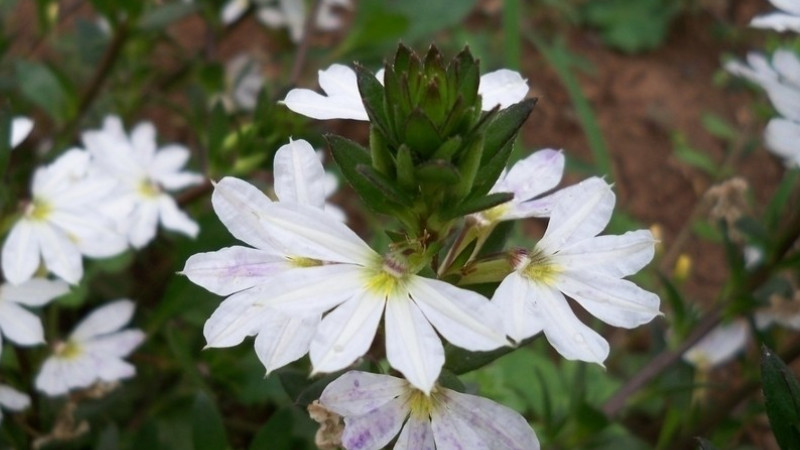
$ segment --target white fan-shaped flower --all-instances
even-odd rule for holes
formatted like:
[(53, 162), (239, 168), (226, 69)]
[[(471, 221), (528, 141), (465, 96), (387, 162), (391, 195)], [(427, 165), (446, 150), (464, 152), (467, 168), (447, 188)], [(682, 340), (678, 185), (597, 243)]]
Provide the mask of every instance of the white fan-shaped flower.
[(35, 278), (18, 285), (5, 283), (0, 286), (0, 352), (2, 348), (2, 335), (20, 346), (31, 346), (45, 343), (42, 324), (40, 318), (23, 307), (39, 307), (68, 292), (69, 288), (65, 282), (55, 281), (39, 278)]
[(30, 405), (30, 399), (28, 395), (13, 388), (7, 385), (0, 384), (0, 425), (2, 422), (3, 417), (2, 410), (4, 409), (9, 411), (18, 412), (27, 409)]
[(800, 3), (796, 0), (769, 0), (778, 10), (774, 12), (756, 17), (751, 20), (750, 26), (758, 28), (769, 28), (780, 32), (787, 31), (800, 32)]
[(53, 352), (45, 361), (35, 381), (36, 388), (48, 395), (53, 396), (64, 394), (74, 389), (85, 388), (99, 381), (110, 382), (129, 378), (135, 375), (135, 367), (123, 359), (142, 343), (145, 337), (144, 333), (137, 329), (122, 329), (132, 318), (135, 306), (131, 300), (118, 300), (96, 309), (80, 322), (65, 341), (59, 342), (55, 345)]
[(719, 325), (683, 354), (683, 360), (702, 370), (706, 370), (723, 364), (729, 361), (745, 349), (749, 334), (748, 325), (745, 320), (739, 319), (726, 324)]
[(49, 271), (71, 284), (77, 284), (83, 274), (82, 255), (100, 258), (116, 255), (127, 248), (125, 237), (116, 231), (114, 225), (104, 212), (116, 182), (109, 178), (93, 175), (90, 171), (90, 155), (85, 151), (74, 149), (66, 152), (48, 166), (41, 167), (34, 173), (31, 190), (32, 198), (21, 217), (10, 231), (2, 250), (2, 266), (6, 280), (12, 283), (19, 284), (31, 278), (42, 260)]
[(94, 159), (94, 164), (99, 172), (118, 181), (116, 196), (117, 208), (131, 212), (120, 219), (120, 226), (131, 244), (138, 249), (146, 245), (155, 237), (159, 222), (164, 228), (194, 237), (200, 232), (197, 223), (181, 210), (168, 192), (178, 190), (204, 182), (204, 177), (199, 174), (182, 170), (191, 155), (187, 148), (175, 144), (157, 148), (156, 131), (152, 123), (141, 123), (128, 136), (119, 117), (111, 116), (104, 119), (103, 129), (84, 132), (82, 140)]
[(637, 272), (653, 258), (655, 241), (648, 230), (640, 230), (618, 235), (598, 236), (610, 220), (616, 198), (606, 182), (598, 178), (593, 178), (560, 191), (544, 236), (531, 251), (520, 251), (513, 257), (515, 270), (503, 280), (491, 300), (502, 308), (506, 333), (517, 342), (541, 332), (562, 356), (568, 359), (602, 363), (608, 355), (609, 347), (605, 339), (578, 319), (567, 302), (565, 295), (572, 298), (592, 315), (613, 326), (632, 328), (650, 321), (659, 313), (659, 297), (622, 278)]
[(325, 408), (344, 417), (345, 426), (342, 436), (342, 446), (349, 450), (377, 450), (385, 447), (397, 435), (394, 450), (441, 449), (479, 449), (538, 450), (540, 446), (536, 435), (524, 418), (511, 409), (484, 398), (457, 392), (437, 385), (429, 392), (420, 391), (405, 380), (390, 376), (354, 371), (350, 371), (330, 383), (322, 393), (319, 402)]

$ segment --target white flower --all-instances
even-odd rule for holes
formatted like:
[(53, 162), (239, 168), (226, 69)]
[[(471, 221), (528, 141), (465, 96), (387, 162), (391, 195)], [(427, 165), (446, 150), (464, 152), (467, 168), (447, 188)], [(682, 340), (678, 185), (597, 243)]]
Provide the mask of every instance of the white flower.
[(129, 322), (133, 315), (135, 305), (129, 300), (118, 300), (96, 309), (77, 325), (66, 341), (57, 343), (51, 356), (46, 359), (35, 381), (35, 388), (51, 396), (64, 394), (73, 389), (88, 387), (98, 381), (110, 382), (129, 378), (135, 375), (135, 367), (123, 360), (145, 339), (144, 333), (137, 329), (119, 330)]
[(706, 370), (723, 364), (729, 361), (746, 347), (748, 336), (748, 325), (743, 319), (739, 319), (727, 324), (719, 325), (683, 354), (683, 360), (702, 370)]
[(602, 179), (592, 178), (577, 185), (563, 189), (554, 208), (545, 234), (532, 251), (519, 251), (514, 257), (514, 271), (504, 279), (491, 300), (502, 308), (506, 333), (517, 342), (543, 331), (547, 339), (561, 355), (568, 359), (602, 363), (608, 355), (609, 347), (605, 339), (578, 320), (566, 300), (565, 295), (569, 296), (595, 317), (613, 326), (632, 328), (649, 321), (659, 314), (659, 297), (622, 278), (637, 272), (652, 259), (654, 252), (654, 239), (648, 230), (640, 230), (619, 235), (597, 236), (610, 221), (616, 196)]
[(2, 265), (6, 280), (16, 285), (30, 279), (39, 266), (40, 256), (49, 271), (71, 284), (76, 284), (83, 276), (82, 255), (98, 258), (113, 256), (123, 251), (127, 246), (125, 238), (114, 230), (113, 224), (102, 212), (115, 185), (112, 180), (91, 176), (89, 156), (85, 151), (74, 149), (66, 152), (48, 166), (41, 167), (34, 173), (31, 190), (32, 199), (25, 209), (23, 215), (10, 231), (2, 250)]
[[(13, 342), (22, 346), (31, 346), (44, 343), (44, 335), (41, 322), (38, 317), (21, 306), (37, 307), (42, 306), (54, 299), (68, 292), (69, 288), (67, 284), (61, 281), (53, 281), (36, 277), (16, 286), (5, 282), (0, 288), (0, 333), (0, 338), (4, 335)], [(2, 350), (2, 339), (0, 339), (0, 351)]]
[(28, 408), (30, 404), (30, 398), (24, 393), (4, 384), (0, 384), (0, 425), (2, 422), (3, 416), (2, 409), (18, 412)]
[(237, 110), (250, 111), (254, 110), (257, 104), (258, 96), (264, 85), (265, 81), (261, 66), (257, 60), (253, 56), (243, 53), (234, 57), (226, 64), (225, 71), (225, 76), (226, 92), (220, 96), (223, 103), (227, 110)]
[(780, 32), (789, 31), (800, 32), (800, 3), (796, 0), (769, 0), (779, 11), (756, 17), (751, 20), (750, 26), (758, 28), (769, 28)]
[(767, 93), (774, 107), (782, 116), (795, 122), (800, 122), (800, 60), (792, 50), (780, 49), (773, 54), (770, 62), (763, 54), (751, 53), (747, 55), (747, 65), (735, 60), (725, 63), (725, 69), (735, 75), (740, 76), (760, 85)]
[[(301, 0), (229, 0), (223, 7), (220, 15), (223, 23), (227, 25), (236, 21), (247, 11), (252, 3), (257, 9), (257, 17), (263, 24), (272, 28), (286, 27), (293, 42), (298, 43), (303, 37), (307, 12), (305, 2)], [(338, 29), (341, 25), (341, 20), (334, 11), (335, 6), (350, 7), (350, 0), (322, 0), (316, 19), (315, 26), (319, 29), (327, 31)]]
[(33, 127), (33, 121), (25, 117), (17, 117), (12, 119), (11, 126), (11, 139), (10, 144), (11, 148), (18, 146), (30, 133)]
[[(228, 295), (251, 287), (264, 277), (286, 271), (304, 264), (302, 259), (293, 259), (291, 255), (282, 253), (280, 248), (274, 248), (268, 242), (255, 244), (253, 248), (234, 246), (215, 252), (196, 254), (189, 258), (182, 273), (195, 283), (219, 295)], [(339, 219), (341, 212), (325, 203), (329, 187), (329, 181), (318, 156), (309, 143), (303, 140), (297, 140), (283, 146), (277, 151), (274, 160), (275, 183), (274, 189), (279, 201), (290, 204), (304, 204), (316, 207)], [(321, 318), (320, 314), (308, 317), (294, 318), (275, 310), (254, 334), (258, 333), (255, 343), (255, 349), (268, 374), (308, 353), (309, 346)], [(261, 203), (267, 204), (270, 200), (252, 186), (239, 180), (231, 179), (246, 194), (254, 209)], [(214, 202), (215, 207), (226, 208), (226, 202)]]
[(556, 198), (556, 194), (540, 197), (544, 193), (552, 189), (561, 181), (565, 162), (563, 154), (558, 150), (546, 149), (535, 152), (514, 164), (511, 169), (502, 173), (489, 193), (508, 192), (514, 195), (513, 200), (470, 216), (482, 227), (490, 227), (501, 221), (535, 217), (548, 217), (552, 209)]
[(124, 231), (132, 245), (137, 248), (143, 247), (155, 237), (159, 222), (167, 229), (193, 237), (199, 233), (199, 227), (188, 215), (179, 209), (175, 201), (167, 192), (202, 183), (205, 177), (182, 169), (191, 154), (184, 146), (173, 145), (157, 148), (155, 127), (150, 123), (143, 123), (136, 126), (129, 136), (125, 133), (121, 120), (117, 117), (111, 116), (105, 119), (102, 129), (85, 132), (82, 137), (85, 146), (95, 159), (94, 163), (101, 173), (118, 181), (116, 194), (118, 205), (129, 205), (131, 213), (121, 221), (125, 223)]
[(773, 153), (782, 158), (787, 167), (800, 167), (800, 122), (796, 122), (781, 118), (775, 118), (770, 120), (764, 132), (765, 144)]
[(540, 448), (537, 437), (525, 419), (513, 410), (484, 398), (460, 393), (437, 385), (428, 393), (422, 392), (400, 378), (363, 372), (350, 371), (329, 384), (322, 393), (319, 402), (327, 409), (344, 417), (345, 427), (342, 436), (342, 445), (349, 450), (375, 450), (383, 448), (399, 433), (394, 449), (502, 449), (535, 450)]
[(223, 262), (217, 268), (209, 267), (200, 283), (213, 292), (238, 292), (225, 299), (206, 324), (204, 331), (209, 347), (237, 346), (245, 337), (258, 333), (277, 309), (296, 317), (315, 318), (328, 311), (317, 328), (309, 347), (314, 372), (331, 372), (345, 368), (366, 352), (371, 345), (385, 308), (385, 329), (388, 362), (421, 390), (429, 392), (438, 377), (444, 361), (443, 347), (437, 331), (454, 345), (471, 350), (491, 350), (507, 343), (502, 333), (499, 312), (483, 296), (440, 281), (421, 277), (399, 256), (381, 257), (344, 224), (315, 207), (304, 204), (272, 203), (255, 188), (243, 181), (227, 176), (216, 185), (212, 200), (218, 216), (235, 237), (262, 251), (258, 252), (240, 247), (222, 259), (230, 259), (234, 264)]
[[(339, 64), (335, 64), (326, 69), (318, 71), (319, 84), (325, 95), (306, 89), (292, 89), (281, 102), (294, 112), (309, 117), (322, 120), (335, 119), (369, 120), (359, 92), (356, 73), (352, 68)], [(528, 91), (527, 81), (518, 73), (504, 68), (484, 75), (480, 79), (478, 92), (482, 97), (482, 110), (487, 111), (499, 106), (505, 108), (524, 99)], [(380, 71), (375, 77), (382, 83), (384, 79)]]

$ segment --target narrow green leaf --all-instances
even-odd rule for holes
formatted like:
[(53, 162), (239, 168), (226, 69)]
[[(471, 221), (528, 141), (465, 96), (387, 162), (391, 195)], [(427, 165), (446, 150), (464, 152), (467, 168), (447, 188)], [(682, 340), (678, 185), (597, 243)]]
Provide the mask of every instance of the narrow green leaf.
[(413, 157), (409, 148), (406, 144), (402, 144), (398, 150), (397, 154), (396, 169), (396, 177), (400, 186), (407, 191), (412, 191), (418, 188), (414, 173), (415, 168), (414, 167)]
[(450, 161), (451, 159), (459, 150), (461, 148), (462, 140), (461, 136), (452, 136), (446, 141), (435, 151), (431, 157), (433, 159), (440, 159)]
[(222, 450), (228, 448), (227, 439), (221, 416), (214, 402), (204, 393), (198, 393), (195, 398), (192, 408), (192, 416), (193, 448), (200, 450)]
[(420, 110), (414, 110), (408, 117), (403, 127), (402, 139), (409, 146), (413, 153), (419, 155), (423, 158), (427, 158), (437, 150), (442, 143), (442, 139), (433, 122)]
[(174, 2), (161, 5), (146, 12), (140, 19), (138, 25), (140, 29), (148, 31), (160, 30), (165, 28), (171, 24), (195, 12), (197, 8), (197, 4), (182, 2)]
[(461, 177), (457, 168), (453, 165), (444, 160), (431, 160), (417, 166), (415, 173), (416, 178), (421, 181), (426, 182), (435, 183), (447, 186), (459, 183)]
[(800, 449), (800, 385), (792, 372), (781, 359), (765, 346), (762, 346), (761, 372), (766, 411), (772, 430), (777, 442), (783, 450), (793, 450)]
[(72, 116), (77, 107), (77, 102), (73, 88), (64, 84), (66, 80), (58, 77), (50, 67), (37, 63), (25, 61), (17, 61), (15, 69), (17, 79), (22, 81), (19, 86), (22, 93), (29, 100), (43, 110), (58, 122), (65, 122)]
[(370, 152), (372, 163), (372, 167), (374, 168), (383, 175), (390, 177), (395, 174), (394, 161), (386, 142), (382, 134), (375, 126), (371, 126), (369, 142), (370, 146)]
[(484, 163), (493, 156), (493, 152), (498, 150), (515, 138), (519, 130), (532, 111), (538, 99), (527, 99), (502, 110), (501, 109), (488, 127), (485, 134), (485, 144), (487, 152), (484, 156)]
[[(502, 347), (495, 350), (483, 352), (472, 352), (449, 344), (445, 344), (445, 363), (444, 368), (456, 375), (460, 375), (480, 368), (503, 356), (517, 349), (513, 347)], [(524, 346), (536, 339), (540, 335), (536, 335), (523, 341), (519, 346)]]
[(488, 195), (470, 199), (467, 199), (442, 215), (445, 220), (458, 218), (470, 214), (482, 211), (507, 202), (513, 199), (513, 193), (493, 193)]
[(457, 164), (458, 170), (461, 175), (461, 179), (454, 189), (458, 198), (463, 198), (469, 195), (471, 191), (480, 166), (484, 149), (484, 141), (483, 136), (478, 136), (473, 138), (467, 145), (465, 149), (459, 156), (459, 160)]
[(372, 166), (360, 164), (355, 167), (357, 173), (359, 174), (376, 188), (383, 196), (383, 198), (393, 203), (406, 207), (411, 207), (413, 202), (411, 198), (404, 192), (391, 180), (387, 178), (375, 170)]
[(717, 115), (709, 113), (702, 114), (701, 120), (706, 130), (716, 137), (728, 141), (733, 141), (737, 139), (739, 134), (736, 129), (732, 126), (723, 118)]
[(379, 131), (384, 134), (392, 145), (397, 144), (394, 142), (395, 136), (391, 131), (385, 107), (384, 90), (383, 85), (378, 81), (373, 72), (357, 64), (355, 68), (357, 76), (358, 86), (364, 105), (370, 119), (371, 124), (378, 127)]

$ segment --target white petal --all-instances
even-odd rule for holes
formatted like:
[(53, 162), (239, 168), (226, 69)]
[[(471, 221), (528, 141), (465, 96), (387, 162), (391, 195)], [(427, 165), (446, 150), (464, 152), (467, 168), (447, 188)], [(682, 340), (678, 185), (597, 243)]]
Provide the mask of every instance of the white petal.
[(183, 171), (181, 172), (174, 173), (167, 175), (159, 176), (157, 179), (159, 185), (166, 191), (175, 191), (183, 189), (190, 186), (202, 184), (207, 180), (205, 176), (192, 172)]
[(149, 122), (143, 122), (136, 125), (130, 133), (130, 140), (134, 156), (139, 162), (141, 167), (147, 167), (153, 161), (156, 151), (156, 130), (153, 124)]
[(248, 0), (230, 0), (224, 4), (220, 17), (223, 24), (228, 25), (232, 23), (238, 19), (246, 12), (249, 7), (250, 1)]
[(786, 14), (777, 12), (767, 14), (755, 17), (752, 19), (749, 25), (756, 28), (766, 28), (781, 32), (788, 31), (800, 32), (800, 16)]
[(549, 287), (540, 286), (536, 283), (530, 283), (529, 288), (533, 294), (535, 309), (542, 321), (540, 325), (548, 341), (563, 357), (569, 360), (579, 360), (601, 364), (607, 358), (609, 351), (609, 346), (607, 341), (593, 330), (578, 320), (565, 299), (561, 293)]
[(161, 222), (166, 229), (178, 232), (190, 237), (195, 238), (199, 232), (199, 225), (193, 220), (183, 211), (179, 209), (173, 198), (168, 195), (160, 195), (158, 201), (158, 208)]
[(319, 71), (319, 83), (326, 96), (307, 89), (294, 89), (290, 91), (282, 102), (291, 110), (299, 114), (320, 120), (337, 119), (369, 120), (364, 106), (358, 88), (356, 73), (350, 67), (338, 64), (334, 64), (327, 69)]
[(536, 247), (551, 254), (570, 243), (595, 236), (603, 230), (608, 223), (612, 215), (615, 202), (615, 196), (608, 184), (600, 178), (593, 177), (582, 182), (559, 191), (557, 202), (552, 212), (549, 224), (543, 237)]
[(783, 116), (796, 122), (800, 122), (800, 88), (784, 82), (774, 82), (763, 85), (771, 102), (776, 110)]
[(338, 414), (345, 417), (365, 415), (379, 408), (394, 399), (407, 393), (409, 388), (408, 384), (405, 380), (391, 376), (358, 371), (349, 371), (330, 383), (324, 390), (320, 397), (320, 401), (325, 407)]
[(358, 358), (366, 353), (373, 341), (384, 308), (385, 300), (368, 293), (362, 293), (342, 304), (324, 317), (310, 346), (310, 355), (314, 373), (327, 372), (333, 372), (344, 368), (351, 364)]
[(795, 0), (770, 0), (771, 3), (777, 8), (784, 11), (794, 15), (800, 15), (800, 4)]
[(468, 423), (456, 414), (452, 414), (446, 407), (442, 406), (431, 411), (431, 426), (437, 450), (462, 450), (466, 449), (475, 450), (490, 450), (492, 447), (487, 446), (477, 434), (472, 425)]
[(50, 396), (56, 396), (68, 392), (70, 387), (69, 387), (65, 378), (61, 376), (63, 361), (54, 357), (48, 357), (45, 361), (36, 377), (35, 382), (36, 389)]
[(499, 308), (481, 295), (452, 285), (448, 283), (413, 275), (408, 282), (408, 289), (413, 299), (428, 320), (444, 338), (453, 344), (468, 350), (479, 351), (491, 350), (508, 344), (503, 331), (502, 320)]
[(514, 202), (520, 202), (531, 199), (553, 188), (560, 182), (563, 175), (565, 160), (563, 152), (550, 149), (545, 149), (533, 153), (524, 159), (514, 164), (502, 180), (491, 190), (495, 192), (514, 192)]
[(135, 210), (130, 216), (129, 240), (132, 246), (138, 249), (142, 248), (151, 242), (155, 237), (157, 232), (159, 213), (159, 203), (151, 200), (139, 202)]
[(24, 346), (30, 346), (44, 343), (44, 333), (40, 319), (35, 315), (15, 303), (6, 301), (0, 301), (0, 329), (7, 338), (19, 345)]
[(317, 208), (311, 206), (298, 204), (285, 204), (278, 202), (271, 205), (260, 218), (260, 223), (274, 240), (279, 242), (286, 255), (299, 256), (325, 261), (365, 265), (379, 256), (354, 232), (344, 224)]
[(742, 77), (747, 79), (762, 86), (767, 83), (777, 80), (778, 76), (765, 56), (760, 53), (752, 52), (747, 55), (747, 65), (738, 60), (732, 60), (725, 63), (724, 69), (734, 75)]
[(77, 284), (83, 276), (83, 270), (81, 253), (72, 241), (59, 230), (55, 230), (50, 226), (46, 224), (37, 225), (35, 231), (38, 235), (43, 259), (49, 271), (71, 284)]
[(433, 433), (431, 426), (430, 417), (411, 413), (398, 438), (393, 450), (436, 450)]
[(749, 335), (748, 324), (743, 320), (737, 320), (730, 323), (718, 326), (683, 354), (683, 359), (696, 366), (703, 367), (714, 367), (725, 363), (729, 361), (745, 348)]
[(21, 411), (29, 407), (30, 403), (30, 398), (24, 393), (6, 385), (0, 385), (0, 405), (2, 405), (4, 409), (14, 411)]
[(345, 417), (345, 427), (342, 437), (342, 445), (349, 450), (379, 450), (385, 447), (399, 432), (408, 413), (407, 399), (401, 397), (392, 400), (375, 410), (364, 415)]
[(203, 333), (207, 343), (207, 347), (213, 347), (218, 348), (235, 346), (242, 342), (246, 337), (255, 335), (263, 324), (264, 316), (268, 311), (260, 301), (264, 296), (263, 292), (253, 288), (234, 294), (223, 301), (206, 322), (203, 329)]
[(98, 379), (109, 382), (130, 378), (134, 376), (136, 372), (135, 367), (129, 363), (120, 359), (112, 358), (108, 358), (98, 362), (96, 369), (96, 375)]
[(20, 144), (30, 133), (33, 128), (33, 122), (31, 119), (24, 117), (17, 117), (12, 119), (11, 126), (11, 135), (10, 146), (13, 148)]
[(612, 277), (600, 273), (582, 272), (565, 272), (558, 280), (557, 287), (564, 293), (574, 299), (590, 313), (601, 320), (613, 326), (628, 328), (633, 328), (650, 321), (660, 313), (659, 309), (660, 299), (656, 294), (645, 290), (630, 281)]
[(319, 266), (293, 269), (280, 274), (251, 289), (260, 293), (259, 302), (270, 308), (274, 308), (296, 317), (304, 317), (317, 315), (325, 312), (358, 294), (363, 288), (363, 269), (359, 267), (345, 264), (334, 264)]
[(127, 356), (137, 348), (144, 340), (146, 336), (141, 330), (135, 329), (128, 329), (122, 331), (97, 337), (84, 344), (85, 350), (88, 354), (94, 355), (97, 359), (120, 358)]
[(277, 253), (276, 249), (280, 248), (268, 234), (260, 223), (261, 216), (267, 214), (268, 207), (272, 202), (259, 190), (254, 186), (242, 180), (232, 177), (225, 177), (216, 184), (212, 197), (212, 204), (217, 215), (234, 237), (254, 247), (264, 250), (271, 250)]
[(170, 145), (161, 148), (155, 153), (149, 167), (150, 174), (157, 180), (161, 181), (160, 177), (167, 177), (178, 172), (184, 167), (190, 156), (190, 152), (186, 147), (179, 145)]
[(606, 235), (585, 239), (563, 248), (553, 258), (554, 264), (572, 271), (579, 271), (584, 270), (603, 274), (613, 277), (623, 277), (631, 275), (639, 271), (653, 259), (656, 242), (649, 230), (629, 231), (622, 235)]
[(773, 118), (768, 124), (764, 133), (766, 145), (772, 152), (783, 158), (788, 166), (800, 166), (800, 124), (783, 118)]
[(794, 51), (782, 48), (780, 48), (772, 54), (772, 63), (774, 68), (781, 76), (786, 84), (792, 85), (796, 88), (800, 88), (800, 59)]
[(543, 324), (533, 306), (536, 301), (533, 291), (529, 289), (530, 281), (520, 275), (515, 271), (508, 275), (501, 283), (493, 295), (492, 302), (496, 304), (501, 311), (505, 333), (518, 343), (542, 331)]
[(487, 399), (477, 396), (464, 394), (448, 389), (443, 389), (446, 400), (444, 402), (448, 410), (447, 414), (455, 415), (462, 421), (468, 424), (475, 434), (487, 447), (492, 449), (523, 450), (535, 450), (540, 448), (538, 440), (533, 430), (524, 418), (516, 411)]
[(214, 252), (203, 253), (192, 255), (187, 261), (181, 273), (186, 276), (194, 283), (218, 295), (228, 295), (254, 286), (264, 282), (279, 273), (292, 268), (291, 265), (285, 257), (274, 255), (264, 251), (240, 246), (233, 246)]
[(39, 265), (40, 259), (40, 250), (38, 240), (35, 235), (35, 228), (29, 221), (22, 219), (15, 224), (5, 241), (2, 251), (2, 266), (5, 279), (12, 283), (18, 284), (24, 282), (32, 277)]
[(78, 341), (84, 341), (94, 337), (99, 336), (116, 331), (125, 326), (131, 319), (133, 315), (135, 307), (134, 303), (129, 300), (118, 300), (100, 307), (96, 309), (80, 322), (73, 331), (70, 337)]
[(265, 316), (263, 326), (259, 331), (254, 344), (255, 351), (259, 359), (264, 366), (268, 375), (273, 371), (286, 365), (302, 357), (308, 352), (311, 341), (321, 320), (320, 316), (301, 318), (293, 318), (275, 311)]
[(274, 184), (275, 193), (281, 202), (300, 203), (322, 208), (325, 203), (326, 194), (325, 189), (325, 172), (313, 148), (306, 140), (295, 140), (279, 148), (275, 155), (273, 164), (275, 177)]
[(487, 112), (499, 104), (501, 109), (522, 101), (527, 94), (528, 90), (527, 80), (523, 78), (518, 72), (506, 69), (501, 69), (496, 71), (484, 74), (480, 79), (478, 93), (482, 98), (482, 109)]
[[(123, 252), (128, 246), (125, 236), (119, 233), (111, 220), (98, 214), (94, 210), (81, 209), (73, 211), (54, 211), (51, 215), (51, 221), (60, 228), (71, 243), (75, 245), (81, 254), (89, 257), (98, 258), (111, 257)], [(92, 208), (99, 208), (105, 209), (105, 205), (98, 205)]]
[(34, 278), (26, 282), (18, 285), (4, 284), (0, 288), (0, 302), (7, 301), (23, 304), (29, 306), (43, 306), (53, 299), (69, 292), (69, 285), (59, 280), (50, 280), (42, 278)]
[(408, 298), (408, 294), (402, 293), (388, 298), (386, 303), (385, 328), (386, 353), (389, 364), (403, 374), (406, 379), (414, 386), (425, 393), (429, 394), (440, 374), (444, 361), (444, 350), (439, 337), (415, 304)]

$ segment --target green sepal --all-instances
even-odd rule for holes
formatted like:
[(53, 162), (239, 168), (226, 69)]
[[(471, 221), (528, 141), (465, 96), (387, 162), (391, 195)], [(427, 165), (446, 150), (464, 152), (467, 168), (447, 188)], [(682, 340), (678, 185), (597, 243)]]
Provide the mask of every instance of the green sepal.
[(442, 214), (442, 220), (449, 220), (485, 210), (507, 202), (514, 198), (513, 193), (502, 193), (493, 193), (488, 195), (475, 198), (469, 198), (463, 201), (455, 207)]
[(471, 54), (468, 47), (467, 47), (456, 56), (453, 69), (455, 72), (457, 95), (460, 95), (466, 105), (471, 105), (475, 103), (478, 98), (478, 92), (480, 77), (480, 71), (478, 63)]
[(447, 186), (459, 183), (461, 179), (458, 169), (455, 166), (444, 160), (431, 160), (418, 165), (415, 171), (415, 175), (418, 180), (425, 182), (435, 183)]
[(406, 208), (410, 208), (414, 201), (405, 193), (395, 185), (392, 181), (375, 170), (371, 165), (363, 164), (358, 164), (355, 168), (357, 173), (364, 177), (371, 185), (379, 191), (386, 200)]
[(446, 96), (442, 96), (442, 84), (445, 80), (444, 79), (432, 78), (425, 87), (425, 92), (420, 103), (421, 108), (432, 123), (436, 124), (440, 124), (444, 121), (450, 105), (447, 102)]
[[(492, 156), (488, 161), (481, 164), (475, 177), (470, 195), (470, 197), (475, 197), (483, 195), (489, 192), (496, 182), (503, 170), (506, 166), (509, 158), (513, 150), (513, 141), (510, 141)], [(488, 148), (484, 144), (484, 149), (483, 160), (485, 158)]]
[(403, 111), (401, 107), (404, 103), (404, 96), (402, 86), (402, 78), (395, 70), (392, 65), (387, 64), (384, 68), (384, 80), (385, 100), (386, 112), (393, 130), (396, 130), (399, 126), (398, 122), (402, 120), (404, 116)]
[(410, 62), (412, 58), (412, 52), (410, 48), (401, 43), (399, 45), (392, 64), (392, 69), (393, 67), (395, 73), (402, 73), (407, 72), (410, 66)]
[(391, 140), (394, 136), (389, 134), (391, 130), (384, 105), (384, 88), (373, 73), (360, 65), (355, 66), (359, 91), (371, 124), (378, 127), (381, 132)]
[(480, 135), (472, 139), (460, 155), (457, 165), (461, 178), (460, 182), (455, 186), (455, 192), (458, 198), (463, 198), (468, 196), (471, 191), (481, 162), (484, 149), (484, 137)]
[(409, 146), (413, 153), (420, 155), (423, 159), (427, 159), (432, 153), (436, 151), (441, 144), (441, 138), (435, 126), (431, 121), (421, 110), (417, 109), (410, 114), (407, 119), (404, 127), (403, 138), (405, 143)]
[(396, 178), (399, 185), (404, 189), (408, 191), (412, 191), (418, 188), (414, 172), (415, 171), (413, 157), (409, 148), (406, 144), (402, 144), (397, 151), (396, 162)]
[(387, 145), (382, 133), (373, 126), (370, 129), (370, 137), (369, 141), (370, 147), (370, 153), (373, 167), (382, 174), (389, 177), (393, 175), (395, 171), (394, 166), (394, 160)]
[(452, 157), (460, 150), (463, 140), (461, 136), (453, 136), (446, 141), (433, 153), (432, 158), (435, 159), (440, 159), (448, 161), (451, 161)]
[(371, 162), (370, 156), (367, 150), (355, 142), (337, 135), (326, 135), (325, 138), (331, 148), (331, 152), (345, 179), (353, 188), (369, 208), (376, 212), (391, 214), (398, 205), (385, 197), (383, 192), (357, 170), (358, 166), (369, 166)]
[(777, 355), (765, 346), (762, 346), (761, 372), (766, 411), (774, 436), (781, 449), (787, 450), (800, 448), (800, 385), (793, 373)]

